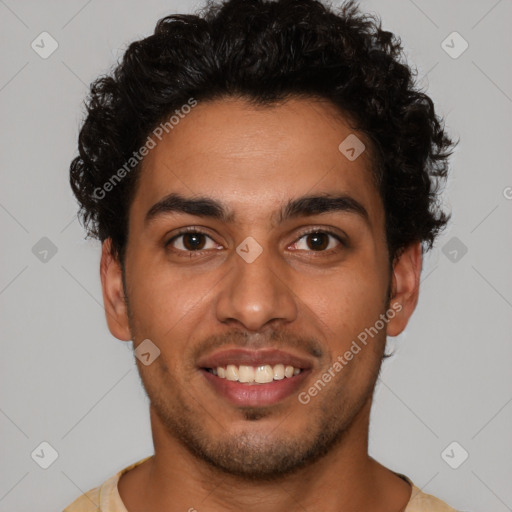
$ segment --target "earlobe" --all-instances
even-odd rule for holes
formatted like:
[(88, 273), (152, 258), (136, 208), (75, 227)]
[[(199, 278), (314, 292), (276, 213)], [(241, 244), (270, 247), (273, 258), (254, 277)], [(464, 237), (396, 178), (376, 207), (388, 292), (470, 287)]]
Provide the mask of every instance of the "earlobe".
[(105, 311), (108, 327), (113, 336), (123, 341), (131, 341), (131, 336), (128, 319), (128, 312), (125, 300), (121, 266), (112, 253), (111, 239), (110, 238), (103, 241), (100, 268), (100, 273)]
[(393, 265), (392, 290), (390, 300), (390, 306), (395, 312), (392, 319), (390, 314), (386, 333), (390, 336), (397, 336), (404, 330), (417, 304), (419, 293), (419, 286), (422, 263), (422, 250), (421, 243), (418, 242), (405, 247)]

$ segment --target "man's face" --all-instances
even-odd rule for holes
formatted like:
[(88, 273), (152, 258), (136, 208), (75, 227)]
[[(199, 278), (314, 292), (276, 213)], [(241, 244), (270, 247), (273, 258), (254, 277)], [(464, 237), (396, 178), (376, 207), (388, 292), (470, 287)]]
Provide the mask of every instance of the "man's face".
[[(383, 205), (372, 179), (368, 150), (351, 162), (337, 147), (353, 132), (341, 117), (333, 118), (331, 104), (295, 99), (276, 107), (255, 109), (241, 100), (232, 99), (199, 104), (145, 157), (140, 183), (130, 210), (129, 233), (125, 264), (130, 332), (135, 346), (149, 338), (162, 352), (148, 367), (138, 362), (142, 380), (156, 414), (168, 435), (203, 460), (230, 473), (260, 478), (284, 474), (319, 458), (333, 447), (370, 401), (384, 348), (386, 327), (377, 332), (343, 368), (333, 372), (333, 366), (365, 329), (373, 327), (389, 307), (387, 292), (391, 282), (385, 238)], [(208, 199), (222, 206), (229, 218), (163, 208), (150, 209), (172, 193), (187, 199)], [(308, 196), (344, 197), (343, 208), (327, 209), (318, 201), (308, 208), (296, 208), (295, 215), (281, 215), (289, 203)], [(331, 379), (305, 404), (305, 394), (331, 368)], [(286, 365), (300, 370), (299, 375), (282, 377)], [(251, 367), (263, 384), (228, 379), (251, 380)]]

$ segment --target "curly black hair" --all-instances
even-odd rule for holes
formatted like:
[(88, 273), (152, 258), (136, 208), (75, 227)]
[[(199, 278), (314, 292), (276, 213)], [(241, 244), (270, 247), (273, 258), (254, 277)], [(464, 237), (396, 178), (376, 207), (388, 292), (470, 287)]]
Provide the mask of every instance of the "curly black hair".
[(110, 75), (101, 76), (92, 83), (86, 104), (87, 114), (79, 135), (79, 155), (70, 164), (70, 184), (80, 206), (79, 216), (89, 235), (102, 241), (111, 237), (113, 254), (123, 263), (127, 240), (128, 210), (136, 190), (140, 167), (138, 163), (105, 193), (106, 186), (145, 141), (150, 133), (172, 113), (191, 101), (208, 101), (230, 97), (242, 97), (256, 105), (267, 106), (298, 96), (327, 100), (333, 104), (333, 111), (343, 112), (357, 130), (370, 142), (373, 168), (385, 211), (387, 243), (391, 262), (409, 243), (420, 242), (427, 251), (449, 218), (440, 205), (441, 187), (447, 175), (449, 158), (455, 144), (448, 136), (431, 100), (415, 83), (416, 72), (406, 63), (400, 38), (381, 28), (381, 20), (373, 14), (362, 13), (354, 0), (346, 2), (336, 10), (316, 0), (229, 0), (222, 3), (209, 2), (197, 15), (170, 15), (159, 20), (152, 35), (129, 45), (121, 61)]

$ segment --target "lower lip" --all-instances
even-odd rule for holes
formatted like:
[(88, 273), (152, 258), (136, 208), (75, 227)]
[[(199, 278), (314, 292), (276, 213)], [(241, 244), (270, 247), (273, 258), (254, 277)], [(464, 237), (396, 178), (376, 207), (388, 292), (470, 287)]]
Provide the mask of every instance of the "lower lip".
[(230, 381), (227, 379), (218, 377), (206, 370), (202, 369), (201, 370), (207, 380), (212, 386), (216, 392), (235, 405), (243, 407), (257, 407), (273, 405), (283, 400), (293, 394), (297, 392), (310, 370), (304, 370), (299, 374), (290, 378), (286, 378), (268, 383), (260, 384), (253, 383), (249, 384), (236, 381)]

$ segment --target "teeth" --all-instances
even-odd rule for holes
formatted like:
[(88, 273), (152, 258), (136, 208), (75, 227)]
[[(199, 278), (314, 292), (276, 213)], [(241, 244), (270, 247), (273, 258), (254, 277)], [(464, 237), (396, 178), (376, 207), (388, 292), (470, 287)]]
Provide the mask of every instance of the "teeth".
[(226, 368), (222, 367), (213, 368), (209, 371), (220, 378), (232, 381), (238, 381), (244, 383), (259, 383), (257, 384), (269, 383), (275, 380), (281, 380), (285, 378), (290, 378), (301, 373), (302, 370), (289, 365), (278, 364), (273, 366), (268, 364), (264, 364), (257, 367), (242, 365), (238, 366), (230, 364)]
[(273, 381), (273, 370), (272, 366), (268, 365), (262, 365), (264, 366), (260, 366), (256, 369), (254, 381), (258, 383), (268, 383)]
[(276, 380), (282, 380), (285, 376), (285, 369), (283, 364), (278, 364), (274, 366), (273, 371), (274, 372), (273, 379)]
[(227, 380), (234, 381), (238, 381), (239, 374), (238, 369), (235, 365), (228, 365), (225, 372), (225, 377)]
[(238, 378), (239, 382), (245, 383), (254, 382), (255, 378), (255, 372), (253, 367), (251, 366), (247, 366), (241, 365), (239, 368), (239, 376)]

